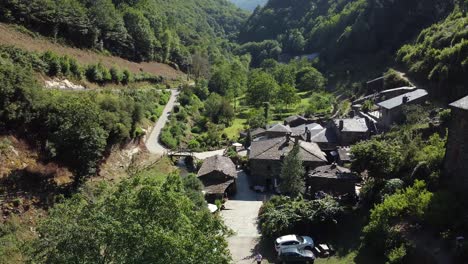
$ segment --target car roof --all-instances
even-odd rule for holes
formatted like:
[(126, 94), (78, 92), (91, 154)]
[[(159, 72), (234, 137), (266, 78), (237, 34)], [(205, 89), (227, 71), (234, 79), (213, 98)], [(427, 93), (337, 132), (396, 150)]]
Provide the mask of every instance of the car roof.
[(276, 242), (279, 243), (281, 243), (287, 241), (297, 241), (297, 236), (295, 235), (284, 235), (286, 236), (282, 236), (278, 238), (277, 238)]

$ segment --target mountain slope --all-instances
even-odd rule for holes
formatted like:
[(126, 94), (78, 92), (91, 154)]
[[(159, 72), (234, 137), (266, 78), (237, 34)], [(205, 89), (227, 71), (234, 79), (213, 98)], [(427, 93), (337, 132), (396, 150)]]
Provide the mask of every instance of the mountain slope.
[(245, 13), (226, 0), (143, 0), (139, 1), (129, 0), (71, 0), (63, 1), (41, 0), (4, 0), (0, 6), (0, 19), (9, 23), (18, 23), (49, 36), (56, 38), (61, 38), (78, 47), (111, 51), (112, 54), (139, 61), (177, 62), (180, 66), (186, 64), (190, 53), (195, 49), (205, 49), (219, 37), (226, 38), (236, 34), (238, 28), (246, 15)]
[(127, 69), (133, 73), (136, 74), (143, 72), (157, 76), (161, 76), (170, 79), (175, 79), (184, 76), (184, 73), (176, 70), (166, 64), (154, 62), (147, 62), (135, 63), (116, 56), (107, 56), (88, 50), (79, 49), (51, 42), (51, 41), (43, 37), (35, 36), (17, 31), (13, 27), (6, 24), (0, 23), (0, 45), (14, 46), (29, 51), (39, 52), (52, 51), (57, 54), (70, 56), (76, 59), (80, 64), (85, 65), (101, 62), (104, 65), (109, 68), (117, 65), (123, 69)]
[[(397, 49), (405, 42), (416, 36), (422, 29), (438, 21), (448, 15), (453, 8), (454, 4), (453, 0), (417, 0), (401, 1), (385, 0), (381, 1), (373, 0), (286, 0), (270, 0), (261, 10), (257, 10), (247, 21), (240, 34), (241, 42), (258, 41), (269, 39), (277, 39), (282, 43), (284, 52), (299, 54), (305, 52), (325, 52), (330, 60), (355, 53), (373, 53), (377, 51), (393, 50)], [(301, 46), (294, 44), (304, 42)]]
[(398, 52), (397, 56), (397, 60), (402, 63), (408, 68), (409, 72), (421, 81), (432, 84), (434, 90), (448, 100), (452, 101), (468, 94), (468, 87), (466, 87), (466, 76), (468, 73), (468, 17), (461, 7), (456, 9), (448, 18), (423, 30), (414, 43), (403, 46)]
[(266, 0), (231, 0), (232, 4), (233, 3), (240, 8), (247, 10), (252, 11), (258, 6), (262, 6), (268, 1)]

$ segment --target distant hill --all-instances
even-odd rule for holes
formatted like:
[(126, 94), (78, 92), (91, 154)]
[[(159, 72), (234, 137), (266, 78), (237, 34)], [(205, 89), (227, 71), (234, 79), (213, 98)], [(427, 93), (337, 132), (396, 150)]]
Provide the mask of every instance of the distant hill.
[(32, 0), (4, 0), (0, 6), (0, 20), (9, 23), (21, 24), (31, 30), (37, 31), (44, 35), (62, 39), (78, 47), (110, 51), (114, 55), (137, 61), (175, 62), (180, 66), (186, 65), (192, 50), (206, 49), (213, 44), (220, 38), (229, 38), (236, 35), (239, 27), (248, 16), (245, 12), (226, 0), (137, 0), (78, 0), (56, 1)]
[(262, 6), (269, 0), (229, 0), (233, 3), (240, 8), (243, 9), (250, 11), (253, 11), (258, 5)]
[(421, 30), (446, 17), (454, 8), (454, 0), (408, 0), (402, 1), (384, 0), (380, 1), (366, 0), (297, 0), (293, 1), (275, 0), (270, 0), (263, 8), (254, 12), (240, 32), (240, 41), (245, 42), (259, 42), (270, 39), (277, 40), (282, 44), (283, 52), (298, 54), (316, 52), (327, 52), (330, 56), (339, 58), (347, 55), (359, 53), (373, 53), (388, 50), (395, 51), (402, 45), (418, 35)]

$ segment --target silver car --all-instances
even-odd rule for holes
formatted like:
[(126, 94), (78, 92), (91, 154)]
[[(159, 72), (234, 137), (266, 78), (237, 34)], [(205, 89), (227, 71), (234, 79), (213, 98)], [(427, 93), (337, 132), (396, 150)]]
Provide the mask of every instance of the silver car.
[(314, 243), (312, 238), (307, 236), (290, 235), (286, 235), (280, 237), (275, 240), (275, 249), (278, 253), (280, 249), (289, 248), (296, 248), (302, 250), (304, 249), (311, 250), (314, 248)]

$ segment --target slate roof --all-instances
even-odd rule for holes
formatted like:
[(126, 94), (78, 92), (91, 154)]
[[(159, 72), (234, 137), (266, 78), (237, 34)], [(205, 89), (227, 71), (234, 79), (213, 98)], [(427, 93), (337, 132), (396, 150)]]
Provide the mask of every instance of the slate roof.
[(201, 177), (210, 173), (214, 171), (217, 171), (234, 178), (237, 178), (237, 173), (235, 164), (234, 164), (230, 158), (219, 155), (216, 155), (205, 159), (197, 175), (199, 177)]
[(291, 128), (293, 134), (298, 135), (304, 134), (305, 133), (305, 129), (306, 127), (311, 131), (319, 131), (324, 129), (320, 124), (316, 123), (311, 123), (313, 124), (306, 124)]
[(342, 132), (360, 132), (364, 133), (369, 131), (366, 121), (364, 118), (351, 118), (347, 119), (339, 119), (335, 120), (335, 123), (338, 128), (339, 126), (340, 121), (343, 121), (343, 127)]
[(275, 124), (277, 125), (274, 125), (267, 130), (269, 132), (273, 132), (288, 133), (292, 133), (291, 127), (280, 124)]
[(415, 100), (419, 99), (428, 95), (427, 91), (423, 89), (417, 89), (417, 90), (407, 93), (398, 96), (382, 102), (378, 103), (377, 105), (387, 109), (392, 109), (400, 106), (403, 105), (403, 97), (408, 97), (408, 102), (406, 103), (409, 103)]
[[(322, 143), (335, 143), (338, 141), (337, 137), (335, 133), (332, 129), (326, 128), (327, 129), (317, 130), (313, 130), (311, 136), (311, 142)], [(318, 133), (313, 133), (313, 132), (317, 132)]]
[(226, 190), (230, 185), (234, 183), (234, 179), (217, 184), (209, 185), (204, 187), (203, 191), (207, 194), (222, 194), (226, 192)]
[[(294, 139), (289, 139), (288, 142), (285, 136), (280, 138), (276, 138), (264, 140), (256, 142), (252, 142), (249, 155), (249, 159), (270, 160), (281, 160), (282, 156), (286, 156), (292, 149), (294, 145)], [(325, 153), (323, 153), (317, 144), (309, 142), (299, 141), (300, 147), (300, 154), (301, 158), (305, 161), (321, 161), (325, 162), (327, 161)]]
[(468, 96), (465, 97), (460, 99), (450, 104), (451, 107), (457, 108), (465, 110), (468, 110)]
[(293, 115), (288, 117), (285, 120), (286, 123), (290, 123), (296, 120), (301, 120), (305, 122), (306, 122), (309, 120), (304, 117), (299, 115)]
[(328, 165), (324, 166), (318, 167), (309, 173), (308, 177), (327, 178), (331, 179), (344, 180), (359, 181), (360, 179), (356, 174), (352, 173), (349, 169), (335, 165)]

